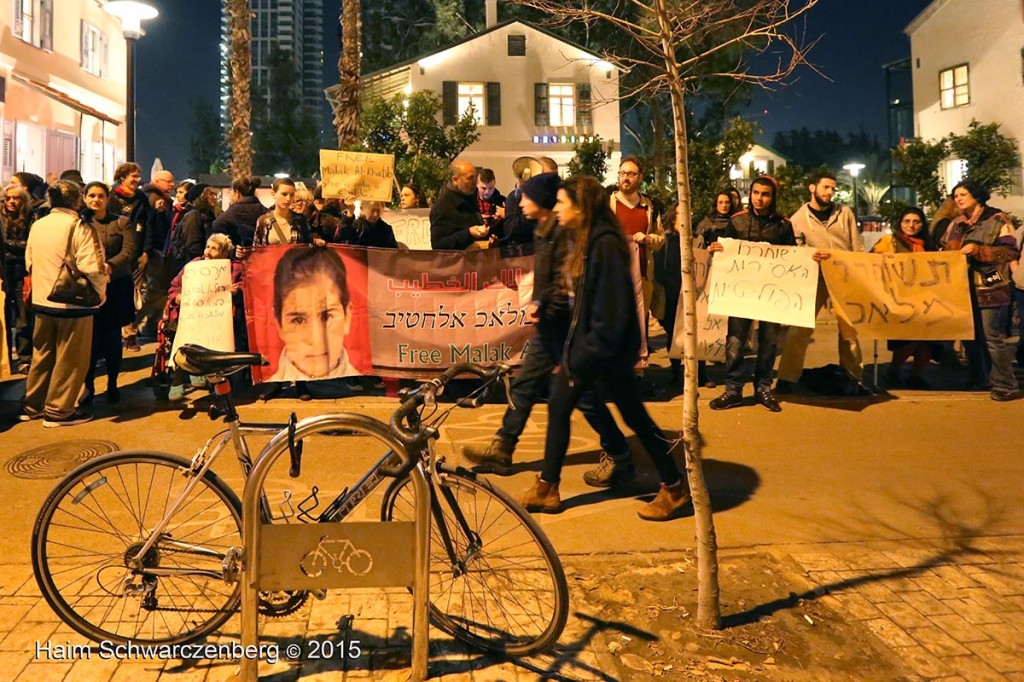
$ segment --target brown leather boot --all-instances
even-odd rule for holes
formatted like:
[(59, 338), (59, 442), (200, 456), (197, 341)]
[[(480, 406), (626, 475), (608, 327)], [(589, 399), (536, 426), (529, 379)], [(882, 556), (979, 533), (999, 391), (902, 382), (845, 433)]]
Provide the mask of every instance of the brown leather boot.
[(483, 473), (494, 473), (505, 476), (512, 474), (512, 461), (514, 450), (514, 445), (500, 437), (495, 436), (485, 448), (470, 446), (463, 447), (463, 456), (474, 465), (474, 470)]
[(684, 481), (671, 486), (662, 483), (659, 492), (653, 500), (638, 511), (639, 517), (645, 520), (654, 521), (667, 521), (677, 517), (691, 501), (691, 497), (688, 488), (684, 487)]
[(561, 512), (561, 505), (559, 493), (559, 484), (553, 484), (542, 481), (539, 476), (532, 487), (519, 495), (518, 500), (529, 512), (556, 513)]

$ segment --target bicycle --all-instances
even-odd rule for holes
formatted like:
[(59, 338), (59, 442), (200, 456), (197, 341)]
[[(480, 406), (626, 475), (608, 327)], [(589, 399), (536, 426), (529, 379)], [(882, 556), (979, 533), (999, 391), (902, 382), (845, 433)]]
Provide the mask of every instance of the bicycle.
[[(258, 354), (216, 352), (188, 344), (180, 349), (175, 362), (191, 374), (206, 375), (213, 387), (216, 404), (210, 418), (223, 417), (228, 427), (210, 437), (191, 459), (161, 452), (125, 451), (97, 457), (71, 471), (48, 496), (37, 517), (32, 535), (32, 563), (37, 583), (50, 606), (72, 629), (95, 641), (175, 644), (192, 642), (213, 633), (239, 608), (241, 560), (241, 505), (237, 494), (210, 467), (230, 443), (246, 478), (254, 466), (245, 437), (274, 434), (258, 457), (283, 455), (288, 450), (292, 478), (300, 473), (303, 441), (296, 438), (296, 417), (293, 412), (287, 425), (242, 423), (233, 403), (228, 375), (266, 361)], [(490, 369), (464, 362), (400, 395), (401, 403), (388, 424), (361, 414), (322, 415), (303, 422), (303, 436), (366, 437), (391, 445), (351, 489), (345, 489), (318, 514), (317, 487), (299, 506), (298, 521), (320, 523), (341, 522), (387, 478), (394, 478), (383, 495), (380, 520), (412, 520), (415, 506), (408, 473), (416, 466), (424, 473), (430, 489), (430, 617), (441, 631), (486, 652), (515, 657), (541, 651), (558, 640), (568, 617), (568, 590), (563, 568), (547, 537), (528, 513), (508, 495), (466, 468), (448, 466), (434, 448), (440, 425), (455, 407), (478, 407), (486, 391), (500, 379), (507, 381), (507, 366)], [(302, 607), (310, 592), (260, 593), (259, 612), (266, 616), (284, 616)], [(440, 411), (435, 400), (454, 377), (467, 372), (485, 380), (474, 392)], [(369, 570), (357, 548), (343, 548), (353, 570)], [(260, 522), (274, 522), (269, 499), (260, 491)], [(331, 564), (328, 551), (310, 559), (309, 571)]]

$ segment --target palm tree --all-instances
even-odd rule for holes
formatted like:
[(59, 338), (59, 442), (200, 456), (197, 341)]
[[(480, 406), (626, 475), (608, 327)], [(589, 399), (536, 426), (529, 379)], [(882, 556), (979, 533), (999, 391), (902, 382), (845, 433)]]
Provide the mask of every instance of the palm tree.
[(361, 70), (361, 36), (362, 32), (361, 11), (361, 0), (342, 0), (341, 5), (340, 21), (342, 34), (342, 47), (338, 64), (340, 80), (340, 88), (335, 107), (334, 123), (336, 127), (339, 148), (344, 148), (358, 143), (358, 134), (360, 107), (359, 91)]
[(231, 125), (228, 137), (231, 154), (230, 173), (234, 179), (251, 176), (253, 157), (251, 137), (251, 92), (252, 66), (251, 39), (251, 12), (248, 0), (226, 0), (226, 5), (229, 13), (231, 98), (229, 104), (229, 113)]

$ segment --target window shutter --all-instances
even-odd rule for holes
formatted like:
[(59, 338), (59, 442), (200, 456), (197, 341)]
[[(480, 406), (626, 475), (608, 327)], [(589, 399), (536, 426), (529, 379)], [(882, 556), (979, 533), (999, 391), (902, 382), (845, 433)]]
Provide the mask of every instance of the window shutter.
[(107, 34), (101, 32), (100, 37), (100, 67), (99, 74), (101, 78), (109, 78), (109, 40)]
[(40, 7), (40, 45), (42, 49), (53, 52), (53, 0), (41, 0)]
[(501, 92), (500, 88), (501, 84), (498, 82), (488, 82), (486, 85), (486, 125), (491, 126), (501, 126)]
[(577, 102), (576, 113), (576, 126), (583, 128), (591, 128), (593, 123), (592, 118), (592, 104), (591, 85), (588, 83), (582, 83), (576, 85), (576, 98)]
[(549, 126), (549, 121), (548, 88), (548, 83), (535, 83), (535, 126)]
[(88, 62), (89, 41), (88, 26), (84, 20), (80, 20), (80, 66), (84, 68), (87, 66)]
[(457, 123), (458, 115), (458, 95), (457, 90), (458, 84), (454, 81), (444, 81), (442, 91), (443, 101), (442, 112), (443, 123), (446, 125), (452, 125)]
[(21, 38), (24, 30), (24, 22), (23, 9), (21, 0), (15, 0), (14, 21), (14, 32), (17, 37)]

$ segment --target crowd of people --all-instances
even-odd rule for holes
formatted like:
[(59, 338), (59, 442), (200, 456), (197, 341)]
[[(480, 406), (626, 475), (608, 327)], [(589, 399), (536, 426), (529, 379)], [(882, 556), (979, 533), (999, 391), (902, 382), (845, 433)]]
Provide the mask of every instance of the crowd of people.
[[(243, 178), (232, 183), (229, 206), (221, 212), (219, 190), (160, 170), (144, 186), (139, 166), (125, 162), (116, 169), (112, 187), (69, 170), (49, 186), (37, 176), (19, 172), (4, 189), (0, 220), (8, 342), (13, 369), (27, 374), (23, 421), (42, 418), (46, 427), (77, 424), (91, 419), (86, 407), (95, 399), (97, 368), (101, 360), (107, 377), (105, 401), (116, 404), (121, 398), (118, 381), (124, 351), (138, 352), (141, 340), (156, 340), (165, 360), (180, 308), (183, 268), (194, 259), (231, 259), (236, 342), (246, 344), (240, 285), (244, 262), (256, 247), (281, 244), (343, 244), (390, 249), (399, 246), (379, 202), (338, 201), (283, 176), (273, 182), (269, 209), (256, 196), (260, 179)], [(560, 178), (557, 164), (545, 156), (536, 175), (524, 174), (506, 197), (496, 186), (494, 171), (458, 159), (429, 209), (432, 248), (458, 250), (530, 244), (534, 252), (533, 340), (510, 388), (512, 408), (487, 447), (466, 447), (462, 454), (480, 470), (507, 475), (532, 406), (548, 395), (549, 415), (542, 473), (520, 499), (531, 512), (560, 511), (559, 480), (568, 445), (572, 410), (579, 408), (601, 439), (602, 452), (597, 467), (583, 475), (587, 485), (617, 487), (636, 476), (631, 451), (604, 401), (612, 400), (657, 467), (662, 485), (656, 498), (638, 511), (644, 520), (675, 518), (689, 501), (686, 483), (669, 452), (663, 434), (647, 412), (635, 368), (645, 349), (646, 314), (659, 319), (671, 345), (682, 280), (676, 210), (642, 193), (643, 165), (635, 156), (622, 159), (616, 185), (606, 188), (590, 177)], [(965, 180), (952, 189), (950, 218), (932, 227), (921, 209), (907, 208), (889, 234), (873, 246), (877, 253), (912, 253), (940, 249), (960, 252), (968, 261), (975, 337), (965, 343), (968, 389), (989, 391), (994, 401), (1022, 398), (1012, 364), (1024, 362), (1012, 311), (1024, 308), (1024, 262), (1021, 255), (1022, 232), (1004, 212), (990, 206), (986, 188)], [(694, 231), (694, 245), (718, 254), (727, 238), (814, 249), (813, 258), (822, 262), (836, 252), (866, 250), (852, 210), (835, 202), (837, 179), (823, 170), (809, 180), (807, 201), (789, 218), (778, 214), (778, 183), (767, 175), (752, 181), (746, 207), (734, 189), (724, 187)], [(777, 325), (738, 318), (728, 319), (723, 393), (710, 401), (711, 409), (722, 410), (744, 405), (745, 357), (755, 336), (754, 401), (774, 413), (783, 409), (777, 396), (796, 390), (813, 330)], [(890, 384), (927, 389), (926, 370), (950, 345), (934, 341), (891, 341)], [(50, 295), (65, 263), (72, 263), (99, 293), (100, 305), (52, 302)], [(838, 363), (854, 382), (863, 379), (863, 356), (855, 328), (839, 320)], [(330, 250), (292, 251), (311, 275), (295, 284), (329, 290)], [(284, 362), (261, 392), (267, 400), (293, 385), (301, 399), (312, 398), (303, 371)], [(422, 188), (406, 184), (398, 194), (399, 209), (428, 208)], [(193, 378), (169, 370), (168, 400), (181, 400)], [(830, 299), (824, 278), (817, 283), (816, 316)], [(670, 382), (683, 381), (680, 361), (673, 359)], [(630, 244), (639, 251), (639, 273), (631, 272)], [(643, 307), (637, 306), (634, 280), (638, 276), (643, 286)], [(701, 362), (698, 382), (715, 387)], [(345, 380), (351, 390), (362, 390), (359, 376)], [(344, 309), (348, 292), (341, 286), (336, 297)], [(906, 380), (901, 370), (913, 358)]]

